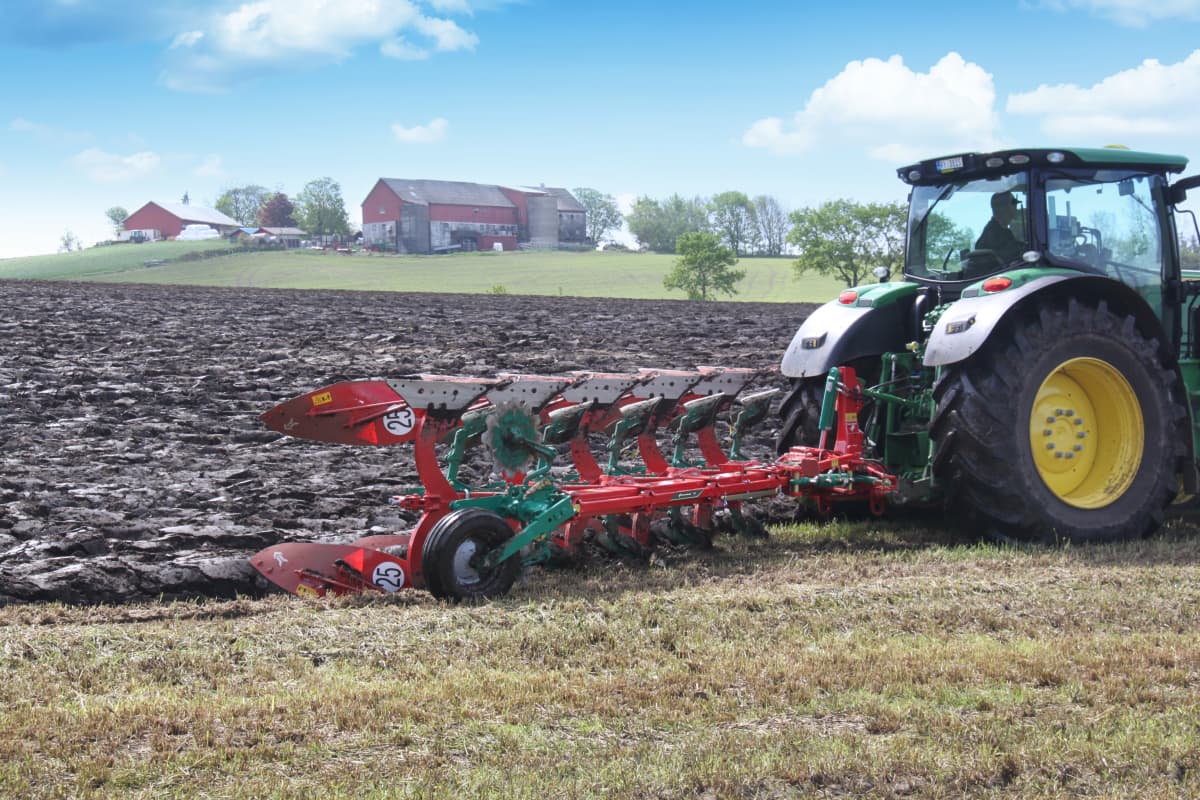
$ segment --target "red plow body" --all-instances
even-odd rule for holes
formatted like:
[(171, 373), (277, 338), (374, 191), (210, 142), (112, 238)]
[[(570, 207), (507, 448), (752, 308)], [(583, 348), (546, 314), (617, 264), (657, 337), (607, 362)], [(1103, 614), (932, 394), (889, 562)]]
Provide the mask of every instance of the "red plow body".
[[(296, 542), (268, 547), (251, 558), (252, 565), (277, 586), (292, 593), (319, 596), (374, 590), (390, 592), (421, 587), (448, 599), (487, 597), (507, 592), (521, 565), (575, 555), (588, 538), (618, 552), (645, 555), (658, 539), (708, 546), (717, 511), (727, 510), (736, 530), (759, 534), (762, 527), (741, 513), (744, 501), (781, 494), (811, 500), (824, 513), (838, 500), (865, 500), (879, 514), (897, 479), (863, 456), (863, 437), (856, 424), (863, 397), (856, 377), (849, 367), (831, 372), (825, 403), (831, 404), (829, 448), (795, 448), (768, 462), (741, 457), (741, 435), (765, 418), (775, 389), (742, 392), (763, 373), (753, 370), (704, 367), (689, 371), (644, 370), (636, 373), (577, 373), (561, 376), (503, 374), (495, 378), (425, 375), (336, 383), (289, 400), (263, 414), (264, 424), (282, 434), (321, 442), (374, 446), (412, 445), (420, 490), (391, 498), (391, 503), (419, 515), (414, 526), (405, 532), (370, 536), (348, 544)], [(482, 486), (465, 484), (459, 471), (470, 449), (483, 445), (491, 455), (496, 479)], [(731, 446), (724, 450), (717, 433), (718, 420), (727, 420)], [(604, 437), (607, 462), (596, 457), (595, 442)], [(669, 434), (674, 448), (666, 454), (659, 441)], [(636, 451), (639, 464), (630, 468), (627, 454)]]

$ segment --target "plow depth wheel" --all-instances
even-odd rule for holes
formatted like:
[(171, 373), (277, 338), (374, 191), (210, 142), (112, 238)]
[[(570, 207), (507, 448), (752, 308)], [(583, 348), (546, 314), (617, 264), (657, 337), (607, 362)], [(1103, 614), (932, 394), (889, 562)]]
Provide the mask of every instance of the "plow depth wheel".
[(512, 586), (520, 569), (520, 557), (514, 556), (488, 569), (481, 563), (487, 553), (499, 547), (514, 534), (505, 519), (496, 514), (476, 507), (452, 511), (435, 525), (425, 542), (422, 555), (422, 565), (427, 587), (436, 597), (449, 600), (482, 599), (504, 595)]
[(929, 432), (935, 443), (934, 472), (951, 503), (959, 505), (970, 525), (999, 538), (1032, 541), (1111, 541), (1141, 537), (1158, 527), (1177, 487), (1177, 475), (1186, 451), (1185, 408), (1175, 388), (1175, 376), (1160, 360), (1158, 343), (1138, 330), (1132, 317), (1115, 314), (1102, 302), (1093, 306), (1072, 299), (1068, 305), (1046, 303), (1039, 310), (1014, 318), (972, 358), (947, 370), (935, 388), (936, 412)]

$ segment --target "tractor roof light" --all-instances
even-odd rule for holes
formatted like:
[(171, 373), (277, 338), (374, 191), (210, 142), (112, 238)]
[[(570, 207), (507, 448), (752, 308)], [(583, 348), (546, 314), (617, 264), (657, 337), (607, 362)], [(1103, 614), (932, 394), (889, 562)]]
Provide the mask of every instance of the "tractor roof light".
[(1047, 154), (1046, 159), (1049, 163), (1056, 164), (1060, 164), (1064, 162), (1065, 158), (1065, 154), (1061, 152), (1055, 151)]
[(1028, 155), (1020, 154), (1009, 156), (1009, 163), (1013, 165), (1024, 165), (1029, 163), (1030, 159)]
[(1006, 290), (1012, 286), (1013, 280), (1006, 276), (997, 276), (988, 279), (982, 283), (982, 290), (986, 293), (995, 293)]
[(858, 293), (854, 290), (849, 289), (844, 291), (839, 295), (838, 300), (839, 303), (845, 305), (851, 305), (855, 304), (858, 298)]
[(1004, 162), (1003, 158), (997, 157), (991, 157), (986, 160), (985, 165), (987, 168), (992, 169), (997, 168), (1003, 166)]

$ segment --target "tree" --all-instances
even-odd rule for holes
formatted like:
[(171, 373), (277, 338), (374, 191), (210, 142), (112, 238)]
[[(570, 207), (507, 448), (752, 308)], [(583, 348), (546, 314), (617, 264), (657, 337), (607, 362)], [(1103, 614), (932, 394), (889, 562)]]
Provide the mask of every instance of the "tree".
[(727, 191), (714, 196), (709, 204), (712, 227), (736, 256), (743, 255), (754, 247), (758, 237), (758, 226), (753, 205), (745, 193), (734, 191)]
[(119, 206), (115, 206), (110, 208), (105, 212), (107, 217), (112, 224), (115, 232), (121, 231), (130, 213), (123, 207)]
[(777, 199), (771, 196), (761, 195), (753, 199), (756, 220), (758, 225), (760, 252), (765, 255), (772, 256), (781, 256), (784, 247), (790, 227), (787, 214)]
[(647, 197), (638, 198), (626, 220), (631, 232), (642, 245), (656, 252), (676, 253), (677, 239), (682, 233), (707, 231), (709, 227), (707, 202), (699, 197), (687, 200), (676, 194), (661, 202)]
[(265, 227), (297, 227), (297, 222), (295, 216), (295, 206), (283, 192), (275, 192), (263, 205), (259, 210), (257, 218), (258, 225)]
[(255, 185), (227, 188), (216, 201), (215, 209), (237, 221), (242, 225), (248, 227), (257, 224), (259, 213), (270, 197), (268, 190), (261, 186)]
[(78, 238), (74, 235), (72, 231), (66, 230), (60, 239), (60, 244), (58, 250), (59, 253), (67, 253), (73, 251), (82, 250), (82, 246)]
[(1200, 269), (1200, 239), (1195, 236), (1189, 237), (1181, 234), (1180, 241), (1180, 250), (1181, 264), (1184, 268), (1195, 269)]
[(572, 193), (584, 208), (586, 213), (586, 230), (588, 238), (593, 242), (598, 244), (611, 231), (620, 227), (623, 218), (613, 197), (590, 188), (575, 188)]
[(800, 248), (800, 255), (793, 264), (796, 277), (800, 278), (807, 272), (839, 277), (849, 286), (860, 285), (876, 266), (885, 266), (891, 271), (902, 263), (907, 216), (903, 203), (881, 203), (861, 204), (840, 198), (813, 208), (794, 211), (788, 217), (793, 226), (786, 240)]
[(342, 196), (340, 184), (328, 176), (308, 182), (296, 198), (301, 225), (309, 234), (319, 237), (348, 234), (349, 230), (348, 216)]
[(738, 262), (733, 250), (722, 245), (720, 240), (715, 234), (707, 232), (690, 232), (681, 234), (678, 238), (678, 256), (672, 269), (664, 278), (664, 287), (668, 289), (683, 289), (691, 300), (710, 300), (717, 291), (731, 295), (738, 293), (735, 284), (745, 276), (745, 271), (729, 269)]

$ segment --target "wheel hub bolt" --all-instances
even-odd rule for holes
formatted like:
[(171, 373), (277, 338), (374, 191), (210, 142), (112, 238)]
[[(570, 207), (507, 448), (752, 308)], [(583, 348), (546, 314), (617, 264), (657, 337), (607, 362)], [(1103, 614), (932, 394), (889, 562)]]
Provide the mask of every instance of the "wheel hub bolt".
[(1075, 444), (1073, 448), (1074, 452), (1080, 452), (1083, 450), (1083, 446), (1079, 444)]
[(1052, 435), (1053, 431), (1050, 429), (1044, 429), (1043, 434), (1044, 436), (1048, 437)]
[(1056, 417), (1064, 415), (1064, 409), (1059, 408), (1055, 410), (1055, 415)]
[(1048, 450), (1055, 450), (1055, 444), (1053, 443), (1047, 443), (1046, 448)]
[(1085, 421), (1081, 418), (1076, 418), (1074, 424), (1077, 425), (1083, 425)]
[(1046, 421), (1049, 425), (1050, 424), (1054, 423), (1056, 421), (1056, 417), (1052, 416), (1046, 417)]
[(1070, 409), (1069, 409), (1065, 411), (1065, 416), (1069, 417), (1073, 417), (1075, 414), (1074, 410)]
[(1055, 454), (1055, 458), (1063, 458), (1064, 454), (1061, 452), (1056, 452)]
[(1070, 452), (1065, 453), (1065, 458), (1070, 459), (1074, 458), (1074, 453)]

